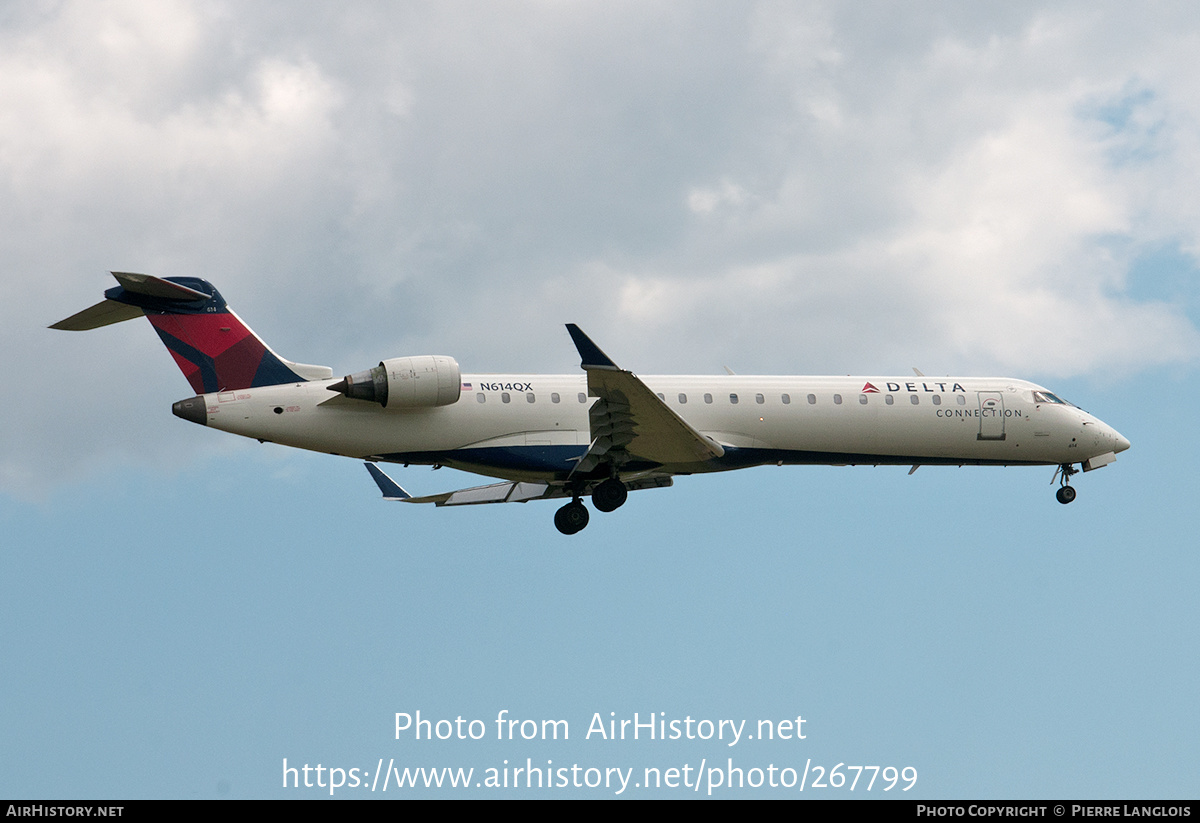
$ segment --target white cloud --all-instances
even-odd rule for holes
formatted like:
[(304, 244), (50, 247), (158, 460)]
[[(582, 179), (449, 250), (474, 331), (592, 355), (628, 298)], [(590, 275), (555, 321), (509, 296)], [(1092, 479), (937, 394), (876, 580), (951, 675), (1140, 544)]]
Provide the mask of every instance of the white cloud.
[[(1200, 254), (1200, 68), (1194, 67), (1196, 12), (1184, 3), (1127, 11), (1122, 6), (895, 8), (888, 4), (588, 4), (289, 6), (286, 13), (253, 4), (126, 2), (18, 6), (0, 26), (0, 246), (6, 260), (0, 341), (14, 358), (91, 401), (64, 411), (61, 394), (3, 392), (21, 441), (5, 442), (0, 484), (14, 491), (113, 457), (166, 453), (180, 437), (164, 406), (187, 390), (147, 328), (130, 325), (88, 336), (54, 335), (40, 328), (98, 299), (107, 268), (207, 276), (283, 355), (351, 371), (384, 356), (430, 351), (452, 354), (468, 369), (562, 370), (574, 364), (560, 322), (581, 322), (609, 353), (636, 370), (875, 371), (921, 363), (939, 371), (994, 370), (1045, 378), (1195, 361), (1200, 344), (1190, 309), (1128, 275), (1139, 254), (1165, 245)], [(96, 445), (96, 418), (157, 422), (120, 428)]]
[[(1093, 26), (1117, 22), (1036, 17), (1005, 33), (969, 38), (943, 32), (901, 62), (904, 69), (855, 98), (798, 59), (791, 132), (800, 131), (773, 188), (747, 209), (744, 182), (732, 174), (690, 191), (685, 205), (696, 217), (696, 237), (673, 259), (629, 266), (621, 311), (664, 318), (653, 348), (673, 339), (702, 336), (701, 347), (720, 350), (782, 337), (834, 370), (871, 368), (896, 347), (952, 368), (1064, 376), (1195, 361), (1200, 339), (1183, 306), (1128, 295), (1125, 273), (1134, 254), (1167, 238), (1195, 238), (1147, 183), (1182, 170), (1199, 152), (1168, 150), (1161, 102), (1150, 118), (1138, 109), (1122, 133), (1096, 128), (1085, 108), (1127, 93), (1131, 70), (1086, 50)], [(851, 76), (862, 53), (852, 47), (854, 32), (838, 32), (840, 66)], [(839, 113), (804, 131), (815, 99)], [(1164, 143), (1131, 166), (1129, 140)], [(829, 130), (837, 129), (843, 145), (830, 149)], [(1171, 188), (1190, 185), (1196, 176), (1185, 173)], [(1115, 237), (1125, 246), (1124, 255), (1113, 254)], [(894, 56), (869, 55), (886, 65)], [(721, 305), (724, 317), (705, 308)], [(781, 24), (782, 40), (794, 36)]]

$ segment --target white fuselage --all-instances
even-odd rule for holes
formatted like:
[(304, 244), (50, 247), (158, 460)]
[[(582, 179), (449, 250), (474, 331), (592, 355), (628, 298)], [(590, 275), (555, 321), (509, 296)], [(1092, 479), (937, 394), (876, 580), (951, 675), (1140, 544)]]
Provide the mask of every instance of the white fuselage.
[[(644, 376), (640, 379), (693, 428), (725, 447), (725, 456), (717, 460), (660, 467), (671, 473), (714, 471), (771, 463), (866, 464), (1070, 464), (1125, 450), (1129, 442), (1102, 421), (1065, 402), (1039, 402), (1040, 385), (1008, 378), (709, 376)], [(585, 375), (462, 375), (462, 395), (452, 405), (388, 410), (373, 402), (348, 398), (327, 389), (332, 379), (204, 394), (208, 426), (245, 436), (326, 453), (399, 462), (444, 464), (511, 480), (563, 480), (591, 443), (588, 410), (591, 404)]]

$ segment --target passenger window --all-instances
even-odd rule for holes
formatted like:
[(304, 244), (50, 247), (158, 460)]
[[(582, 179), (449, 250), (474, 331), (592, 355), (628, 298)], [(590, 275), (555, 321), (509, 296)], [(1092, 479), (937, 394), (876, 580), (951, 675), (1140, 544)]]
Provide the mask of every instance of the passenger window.
[(704, 393), (704, 401), (706, 404), (710, 404), (714, 401), (711, 393)]
[(894, 396), (889, 394), (885, 396), (885, 403), (888, 405), (894, 405)]
[(758, 393), (755, 395), (756, 403), (759, 404), (765, 404), (765, 399), (764, 394)]
[(508, 404), (511, 400), (510, 394), (504, 391), (501, 395), (502, 402)]
[(732, 393), (729, 395), (730, 403), (737, 405), (739, 401), (738, 396), (736, 393)]
[(859, 401), (861, 405), (867, 405), (868, 401), (868, 398), (866, 394), (860, 394)]
[(586, 394), (581, 392), (578, 395), (578, 402), (582, 404), (586, 402)]
[(942, 399), (940, 395), (934, 395), (932, 398), (933, 405), (937, 406), (941, 406)]
[(560, 394), (556, 392), (552, 392), (551, 399), (552, 403), (556, 404), (560, 403), (561, 397), (560, 399)]
[(966, 399), (964, 395), (958, 394), (960, 395), (956, 395), (956, 400), (959, 405), (966, 405)]
[(833, 400), (836, 405), (842, 405), (842, 395), (834, 393)]
[(535, 402), (535, 395), (531, 392), (526, 393), (527, 402), (531, 404)]
[(486, 402), (486, 395), (483, 393), (477, 393), (477, 402), (481, 404)]
[(678, 402), (681, 404), (687, 404), (687, 397), (685, 393), (678, 393)]
[(782, 404), (786, 405), (790, 405), (790, 395), (784, 392), (781, 397)]
[(811, 405), (815, 405), (817, 401), (815, 394), (807, 394), (807, 402)]
[(661, 393), (657, 393), (657, 397), (662, 401), (665, 402), (665, 396)]
[(914, 405), (919, 405), (919, 396), (915, 394), (910, 395), (910, 402)]

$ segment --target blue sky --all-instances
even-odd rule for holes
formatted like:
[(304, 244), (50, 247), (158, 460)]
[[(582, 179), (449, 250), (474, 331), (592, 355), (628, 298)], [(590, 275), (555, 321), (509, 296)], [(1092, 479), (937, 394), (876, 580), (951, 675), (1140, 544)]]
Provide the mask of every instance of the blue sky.
[[(282, 789), (282, 763), (343, 768), (520, 766), (651, 767), (915, 766), (917, 797), (1193, 797), (1197, 794), (1195, 472), (1195, 411), (1200, 79), (1192, 58), (1196, 12), (1183, 3), (1127, 15), (1122, 6), (1013, 4), (1003, 10), (810, 4), (695, 5), (357, 4), (342, 8), (134, 1), (109, 5), (13, 3), (0, 21), (0, 178), (7, 293), (0, 336), (15, 369), (5, 384), (0, 496), (6, 593), (0, 604), (0, 794), (12, 797), (321, 797), (328, 789)], [(1075, 504), (1055, 503), (1050, 469), (761, 468), (640, 493), (569, 540), (552, 528), (553, 503), (443, 510), (384, 503), (359, 463), (240, 440), (172, 418), (169, 405), (191, 391), (143, 321), (78, 335), (44, 327), (98, 300), (112, 269), (211, 279), (247, 322), (284, 356), (352, 373), (391, 355), (449, 353), (469, 372), (571, 372), (579, 362), (561, 323), (577, 322), (621, 365), (644, 373), (699, 372), (1005, 374), (1041, 382), (1114, 426), (1134, 444), (1113, 466), (1079, 477)], [(722, 720), (805, 718), (805, 741), (585, 740), (594, 713)], [(394, 739), (395, 713), (485, 721), (484, 741)], [(570, 741), (495, 741), (499, 711), (521, 719), (567, 719)], [(475, 483), (468, 475), (414, 468), (393, 473), (407, 488), (426, 493)], [(505, 790), (506, 796), (613, 796), (612, 788)], [(714, 796), (800, 796), (795, 790), (719, 790)], [(337, 796), (396, 796), (343, 787)]]

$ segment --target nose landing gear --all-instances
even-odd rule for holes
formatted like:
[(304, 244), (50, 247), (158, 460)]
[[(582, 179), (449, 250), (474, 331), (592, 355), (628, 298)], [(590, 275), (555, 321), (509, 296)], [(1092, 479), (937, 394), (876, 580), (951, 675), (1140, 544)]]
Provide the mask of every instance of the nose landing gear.
[(1055, 478), (1060, 480), (1060, 487), (1056, 493), (1056, 499), (1062, 504), (1068, 504), (1076, 498), (1076, 490), (1070, 486), (1070, 477), (1079, 472), (1070, 464), (1061, 464), (1059, 468), (1056, 472)]

